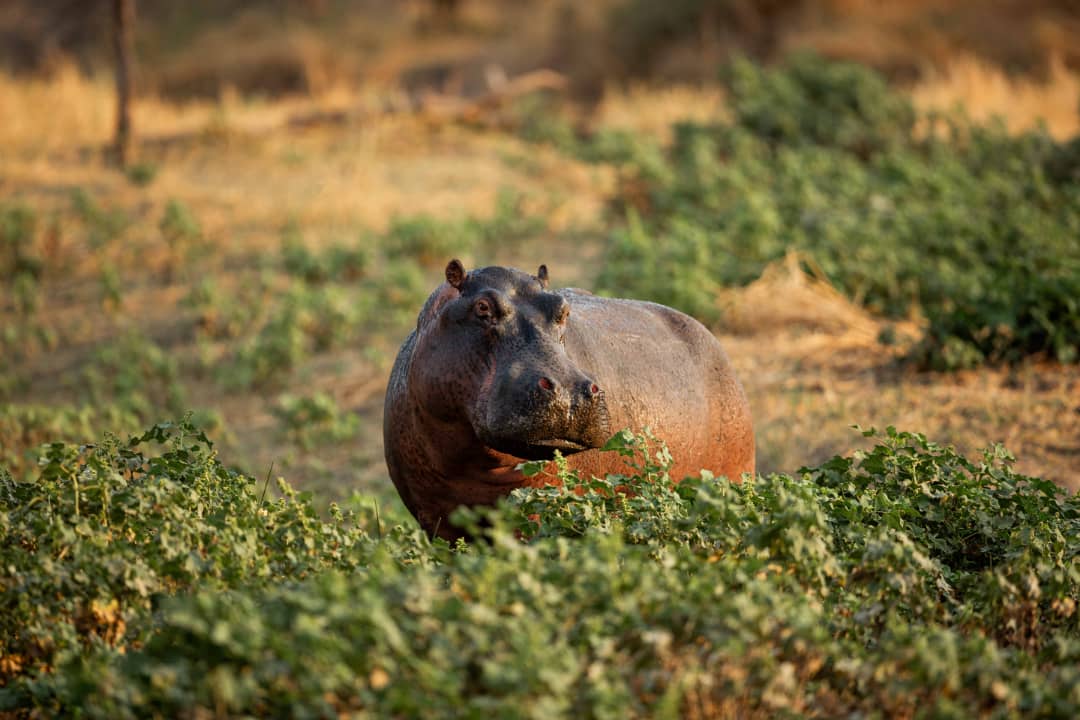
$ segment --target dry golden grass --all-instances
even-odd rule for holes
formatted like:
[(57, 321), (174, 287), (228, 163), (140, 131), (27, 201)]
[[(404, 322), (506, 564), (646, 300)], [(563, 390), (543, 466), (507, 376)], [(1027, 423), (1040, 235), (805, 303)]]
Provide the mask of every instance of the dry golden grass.
[(911, 89), (912, 100), (920, 110), (951, 111), (959, 107), (973, 120), (983, 123), (999, 116), (1011, 132), (1033, 129), (1043, 122), (1052, 136), (1060, 140), (1068, 139), (1080, 133), (1080, 74), (1069, 71), (1059, 55), (1051, 56), (1048, 76), (1045, 81), (1011, 77), (999, 68), (973, 56), (959, 55), (951, 58), (942, 70), (930, 70), (928, 76)]
[(638, 85), (625, 89), (609, 88), (590, 121), (597, 126), (607, 128), (649, 133), (666, 142), (670, 141), (673, 124), (682, 121), (706, 123), (724, 119), (727, 115), (724, 92), (717, 86), (697, 86), (681, 85), (661, 87)]
[(105, 142), (110, 135), (114, 123), (115, 93), (112, 86), (101, 79), (85, 78), (73, 65), (65, 65), (50, 79), (15, 79), (5, 74), (0, 74), (0, 111), (5, 119), (0, 125), (0, 153), (6, 156), (15, 153), (33, 155), (88, 142)]
[[(88, 77), (69, 64), (62, 66), (51, 79), (17, 79), (0, 72), (0, 109), (5, 119), (0, 125), (0, 158), (32, 160), (53, 153), (106, 147), (114, 132), (116, 104), (112, 78), (105, 76)], [(369, 88), (328, 83), (319, 92), (306, 97), (292, 97), (269, 102), (242, 98), (234, 91), (226, 90), (218, 100), (168, 101), (152, 95), (142, 95), (133, 104), (133, 124), (141, 142), (152, 144), (155, 140), (200, 135), (219, 135), (233, 132), (258, 134), (282, 128), (291, 118), (318, 113), (341, 111), (357, 112), (378, 106), (382, 94)]]
[(766, 267), (759, 279), (744, 288), (726, 289), (717, 300), (724, 309), (724, 330), (737, 334), (762, 335), (799, 328), (848, 337), (868, 345), (876, 342), (880, 324), (864, 309), (854, 304), (825, 280), (808, 274), (803, 269), (804, 260), (797, 251), (790, 251), (785, 258)]

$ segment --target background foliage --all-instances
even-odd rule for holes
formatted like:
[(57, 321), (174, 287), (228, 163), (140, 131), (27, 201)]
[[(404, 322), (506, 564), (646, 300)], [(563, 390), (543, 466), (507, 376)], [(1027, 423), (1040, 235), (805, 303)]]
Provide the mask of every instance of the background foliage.
[(613, 233), (600, 285), (611, 293), (650, 297), (716, 323), (724, 314), (716, 299), (720, 287), (757, 279), (765, 265), (796, 248), (811, 266), (860, 304), (891, 317), (924, 314), (927, 325), (915, 357), (936, 369), (954, 369), (1042, 354), (1066, 363), (1080, 360), (1080, 189), (1076, 176), (1060, 169), (1075, 163), (1075, 149), (1038, 132), (1010, 136), (1003, 127), (974, 125), (958, 117), (917, 116), (909, 101), (864, 67), (802, 55), (772, 70), (737, 60), (727, 72), (733, 121), (678, 126), (670, 149), (630, 135), (597, 137), (569, 150), (618, 162), (622, 187), (613, 208), (626, 216), (626, 225)]

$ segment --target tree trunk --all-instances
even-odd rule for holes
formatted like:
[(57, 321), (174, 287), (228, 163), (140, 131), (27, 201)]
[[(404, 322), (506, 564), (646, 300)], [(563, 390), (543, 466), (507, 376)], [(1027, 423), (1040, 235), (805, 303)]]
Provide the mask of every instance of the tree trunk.
[(113, 151), (115, 160), (121, 168), (126, 167), (132, 160), (132, 141), (131, 102), (134, 90), (134, 57), (133, 40), (135, 20), (135, 0), (113, 0), (114, 44), (116, 64), (117, 116)]

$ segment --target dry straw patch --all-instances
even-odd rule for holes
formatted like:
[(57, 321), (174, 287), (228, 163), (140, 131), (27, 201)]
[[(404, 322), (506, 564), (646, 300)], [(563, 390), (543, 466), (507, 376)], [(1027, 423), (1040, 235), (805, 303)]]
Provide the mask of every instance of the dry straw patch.
[(952, 57), (943, 69), (931, 69), (924, 80), (912, 88), (911, 95), (916, 107), (923, 111), (950, 111), (960, 106), (972, 120), (982, 123), (999, 116), (1012, 133), (1035, 128), (1042, 120), (1053, 137), (1063, 140), (1080, 133), (1080, 75), (1070, 71), (1059, 54), (1051, 57), (1047, 79), (1043, 81), (1010, 77), (998, 67), (968, 54)]
[(0, 72), (0, 112), (4, 119), (0, 124), (0, 151), (5, 155), (15, 149), (26, 152), (44, 152), (75, 143), (91, 141), (100, 142), (108, 137), (112, 127), (115, 104), (114, 89), (102, 78), (87, 78), (71, 64), (60, 68), (51, 79), (17, 79)]
[[(63, 66), (50, 78), (16, 78), (0, 72), (0, 111), (5, 119), (0, 125), (0, 158), (38, 159), (50, 154), (81, 149), (103, 148), (110, 142), (114, 130), (116, 102), (113, 81), (108, 75), (87, 76), (70, 64)], [(227, 88), (216, 100), (169, 101), (151, 94), (139, 96), (133, 104), (134, 124), (139, 140), (144, 143), (162, 139), (219, 135), (232, 132), (263, 133), (285, 127), (293, 117), (374, 107), (380, 102), (376, 92), (364, 86), (352, 87), (329, 84), (317, 93), (267, 102), (241, 97), (236, 91)]]
[(744, 288), (725, 289), (717, 300), (724, 308), (724, 326), (728, 331), (740, 334), (766, 334), (794, 327), (827, 332), (831, 334), (843, 333), (865, 341), (876, 341), (879, 330), (878, 323), (867, 311), (853, 303), (827, 281), (820, 272), (812, 276), (803, 270), (803, 264), (814, 267), (812, 261), (795, 251), (789, 251), (783, 260), (769, 264), (758, 279)]
[(672, 127), (679, 122), (712, 123), (725, 120), (728, 116), (724, 92), (719, 87), (681, 85), (658, 87), (639, 85), (625, 89), (609, 88), (597, 109), (592, 121), (598, 127), (648, 133), (666, 142), (672, 141)]

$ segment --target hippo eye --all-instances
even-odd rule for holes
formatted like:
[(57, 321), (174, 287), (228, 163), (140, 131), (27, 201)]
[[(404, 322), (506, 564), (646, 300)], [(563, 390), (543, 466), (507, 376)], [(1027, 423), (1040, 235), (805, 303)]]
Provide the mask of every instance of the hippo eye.
[(492, 307), (490, 301), (482, 298), (477, 300), (473, 307), (473, 311), (476, 316), (482, 318), (487, 318), (492, 316)]

